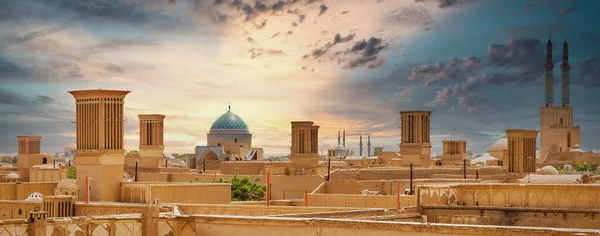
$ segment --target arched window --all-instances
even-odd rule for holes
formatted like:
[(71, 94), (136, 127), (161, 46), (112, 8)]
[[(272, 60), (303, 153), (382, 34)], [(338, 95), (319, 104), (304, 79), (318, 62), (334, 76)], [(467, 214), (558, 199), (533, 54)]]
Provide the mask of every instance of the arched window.
[(19, 208), (18, 210), (18, 214), (21, 215), (22, 215), (22, 209)]
[(47, 159), (45, 156), (42, 160), (42, 164), (47, 164)]

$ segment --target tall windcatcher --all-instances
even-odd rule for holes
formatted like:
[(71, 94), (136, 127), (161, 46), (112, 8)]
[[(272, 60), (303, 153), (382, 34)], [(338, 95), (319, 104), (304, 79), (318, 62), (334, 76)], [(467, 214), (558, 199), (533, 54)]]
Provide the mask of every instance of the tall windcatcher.
[(362, 135), (360, 135), (359, 142), (359, 156), (362, 156), (363, 154), (363, 148)]
[(367, 153), (368, 155), (366, 156), (370, 156), (371, 154), (371, 146), (370, 135), (368, 136), (367, 149), (368, 149), (367, 152), (369, 153)]
[(570, 87), (570, 78), (569, 73), (570, 69), (570, 65), (568, 61), (568, 44), (566, 40), (566, 38), (563, 44), (563, 53), (561, 69), (562, 69), (562, 83), (561, 81), (562, 89), (562, 103), (563, 107), (569, 107), (570, 105), (570, 97), (569, 93)]
[(547, 44), (547, 56), (545, 66), (546, 70), (545, 89), (545, 106), (548, 107), (554, 106), (553, 91), (553, 70), (554, 66), (552, 58), (552, 46), (553, 46), (552, 42), (549, 37)]
[[(77, 172), (77, 184), (79, 193), (86, 193), (89, 187), (90, 201), (109, 201), (113, 202), (120, 201), (121, 197), (120, 191), (123, 178), (123, 169), (125, 153), (124, 144), (124, 106), (125, 98), (129, 91), (109, 90), (82, 90), (78, 91), (70, 91), (76, 102), (76, 134), (77, 146), (75, 157)], [(80, 194), (78, 200), (84, 200), (85, 194)], [(86, 182), (91, 180), (90, 184), (86, 188)]]

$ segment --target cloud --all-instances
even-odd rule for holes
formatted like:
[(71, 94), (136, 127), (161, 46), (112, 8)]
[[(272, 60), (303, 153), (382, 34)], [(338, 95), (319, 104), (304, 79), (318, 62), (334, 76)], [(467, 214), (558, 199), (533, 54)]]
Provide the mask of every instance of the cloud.
[(575, 65), (574, 67), (580, 71), (579, 76), (575, 76), (572, 80), (574, 84), (577, 84), (586, 87), (591, 88), (595, 88), (600, 87), (600, 53), (597, 57), (591, 58), (583, 60)]
[(476, 0), (415, 0), (415, 2), (435, 2), (439, 8), (443, 8), (458, 7), (463, 5), (466, 4), (476, 3), (478, 1)]
[(390, 100), (395, 101), (399, 101), (401, 102), (410, 101), (410, 98), (417, 87), (418, 86), (410, 84), (412, 85), (404, 85), (399, 87), (402, 89), (400, 92), (395, 93), (393, 98)]
[(490, 103), (489, 102), (488, 100), (484, 98), (473, 96), (462, 96), (458, 98), (458, 100), (457, 105), (453, 106), (452, 106), (451, 110), (456, 110), (460, 111), (465, 110), (469, 112), (469, 113), (480, 110)]
[(373, 69), (382, 66), (387, 61), (382, 57), (378, 56), (378, 53), (383, 50), (388, 46), (381, 43), (383, 39), (372, 37), (368, 40), (363, 40), (355, 43), (353, 47), (347, 52), (353, 55), (351, 57), (348, 61), (342, 68), (349, 69), (353, 69), (359, 67), (364, 67), (368, 69)]
[(558, 17), (562, 17), (567, 15), (576, 11), (576, 10), (577, 9), (573, 8), (562, 9), (559, 13), (558, 12), (556, 16)]
[(427, 87), (437, 84), (442, 80), (452, 80), (456, 79), (460, 75), (467, 74), (471, 74), (478, 70), (481, 66), (481, 58), (471, 56), (464, 59), (452, 58), (450, 61), (449, 66), (445, 66), (443, 62), (437, 62), (432, 64), (428, 64), (420, 65), (413, 67), (411, 73), (410, 80), (422, 80)]
[(333, 40), (327, 43), (322, 47), (315, 49), (308, 56), (308, 54), (303, 56), (304, 59), (308, 58), (312, 56), (313, 59), (316, 59), (324, 55), (328, 52), (329, 49), (338, 44), (348, 42), (355, 38), (355, 34), (350, 34), (346, 36), (342, 37), (338, 32), (334, 37)]
[[(541, 41), (533, 39), (509, 39), (506, 44), (502, 45), (498, 44), (489, 44), (486, 57), (487, 63), (482, 66), (472, 67), (474, 69), (485, 67), (489, 71), (484, 71), (480, 70), (481, 74), (470, 76), (465, 82), (444, 88), (438, 91), (435, 100), (427, 104), (429, 106), (439, 106), (445, 104), (450, 100), (460, 95), (465, 96), (477, 88), (489, 85), (508, 85), (516, 87), (520, 87), (530, 84), (543, 76), (545, 69), (542, 65), (544, 58), (539, 56), (544, 54), (544, 45)], [(458, 72), (450, 75), (456, 77), (465, 77), (474, 71), (472, 70)], [(432, 68), (433, 71), (443, 71), (440, 66)], [(438, 76), (439, 77), (437, 73), (433, 75)]]
[(318, 15), (320, 16), (325, 13), (328, 9), (328, 8), (325, 4), (321, 4), (323, 5), (320, 5), (320, 10)]
[(406, 7), (403, 7), (395, 10), (388, 13), (383, 17), (384, 21), (392, 25), (401, 26), (411, 27), (418, 26), (416, 27), (424, 26), (428, 25), (434, 22), (434, 20), (430, 12), (426, 8), (417, 6), (410, 6)]
[(253, 48), (248, 51), (250, 53), (251, 53), (250, 59), (254, 59), (258, 57), (266, 55), (269, 56), (278, 56), (285, 55), (285, 54), (282, 50), (270, 49), (257, 48)]

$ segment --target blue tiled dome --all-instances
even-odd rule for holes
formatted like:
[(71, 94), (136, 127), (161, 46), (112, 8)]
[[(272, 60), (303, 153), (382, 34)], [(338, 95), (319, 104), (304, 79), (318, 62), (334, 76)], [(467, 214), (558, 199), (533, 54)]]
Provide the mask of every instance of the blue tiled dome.
[(229, 111), (219, 117), (212, 125), (210, 129), (210, 133), (249, 133), (248, 127), (246, 123), (237, 115)]

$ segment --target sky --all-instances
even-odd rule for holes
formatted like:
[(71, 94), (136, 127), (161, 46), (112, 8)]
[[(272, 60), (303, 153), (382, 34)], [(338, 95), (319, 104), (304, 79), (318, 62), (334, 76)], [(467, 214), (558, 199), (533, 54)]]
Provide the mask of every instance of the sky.
[(42, 135), (42, 153), (56, 153), (75, 140), (75, 101), (67, 91), (86, 89), (108, 89), (131, 90), (125, 101), (125, 149), (134, 150), (139, 144), (138, 114), (158, 113), (165, 115), (165, 153), (193, 153), (195, 145), (206, 145), (206, 136), (213, 121), (228, 110), (228, 106), (247, 123), (253, 136), (253, 146), (264, 147), (265, 156), (289, 153), (291, 120), (312, 120), (319, 126), (320, 149), (324, 151), (337, 145), (337, 130), (346, 130), (346, 147), (358, 152), (358, 135), (371, 135), (372, 147), (384, 147), (384, 151), (398, 151), (400, 139), (400, 110), (432, 110), (431, 130), (432, 154), (441, 152), (442, 139), (467, 139), (467, 149), (482, 154), (509, 129), (539, 129), (539, 109), (544, 103), (545, 44), (549, 36), (553, 40), (556, 66), (554, 72), (556, 104), (560, 101), (560, 55), (563, 41), (568, 39), (571, 65), (571, 103), (574, 110), (574, 123), (581, 127), (581, 147), (585, 150), (600, 150), (600, 142), (600, 29), (594, 25), (600, 18), (595, 9), (600, 9), (599, 0), (259, 0), (0, 0), (0, 155), (17, 153), (17, 135)]

